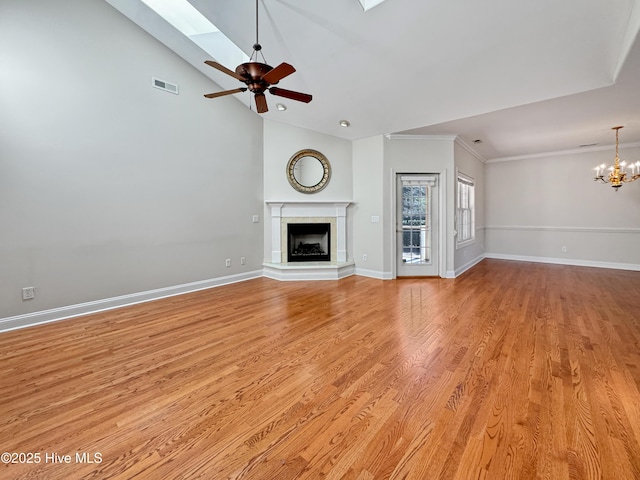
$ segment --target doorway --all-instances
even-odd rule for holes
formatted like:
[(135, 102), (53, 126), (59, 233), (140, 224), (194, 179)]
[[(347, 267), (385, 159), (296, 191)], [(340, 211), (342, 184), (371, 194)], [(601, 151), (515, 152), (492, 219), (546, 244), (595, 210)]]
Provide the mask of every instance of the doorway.
[(396, 277), (439, 276), (439, 237), (438, 174), (396, 174), (396, 273)]

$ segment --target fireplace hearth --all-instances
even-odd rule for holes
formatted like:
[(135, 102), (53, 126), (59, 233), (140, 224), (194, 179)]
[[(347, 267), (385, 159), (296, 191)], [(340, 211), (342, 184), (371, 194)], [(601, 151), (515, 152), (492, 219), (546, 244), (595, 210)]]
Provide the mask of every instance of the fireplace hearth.
[(331, 223), (289, 223), (287, 226), (287, 262), (310, 262), (325, 261), (329, 262), (331, 259)]

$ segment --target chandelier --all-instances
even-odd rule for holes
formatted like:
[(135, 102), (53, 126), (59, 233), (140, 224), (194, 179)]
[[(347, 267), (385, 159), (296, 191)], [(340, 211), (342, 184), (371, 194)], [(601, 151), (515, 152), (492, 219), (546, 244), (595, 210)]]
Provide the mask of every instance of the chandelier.
[[(632, 171), (627, 171), (627, 165), (626, 161), (620, 162), (618, 151), (619, 151), (619, 130), (624, 126), (616, 126), (611, 129), (616, 131), (616, 153), (613, 166), (608, 167), (603, 163), (595, 168), (596, 174), (594, 178), (595, 181), (600, 181), (603, 183), (609, 183), (617, 192), (623, 183), (627, 183), (632, 182), (640, 178), (640, 161), (630, 164), (629, 167)], [(605, 179), (605, 170), (610, 171)]]

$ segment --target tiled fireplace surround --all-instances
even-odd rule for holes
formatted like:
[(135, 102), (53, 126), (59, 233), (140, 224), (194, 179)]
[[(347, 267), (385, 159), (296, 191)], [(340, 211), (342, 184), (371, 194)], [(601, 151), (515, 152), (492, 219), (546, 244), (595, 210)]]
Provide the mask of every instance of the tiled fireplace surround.
[[(355, 268), (354, 261), (348, 261), (346, 235), (346, 221), (348, 202), (267, 202), (271, 216), (271, 261), (264, 264), (264, 275), (279, 280), (326, 280), (343, 278), (354, 273)], [(329, 262), (303, 262), (287, 263), (287, 223), (329, 223), (331, 227), (331, 249)]]

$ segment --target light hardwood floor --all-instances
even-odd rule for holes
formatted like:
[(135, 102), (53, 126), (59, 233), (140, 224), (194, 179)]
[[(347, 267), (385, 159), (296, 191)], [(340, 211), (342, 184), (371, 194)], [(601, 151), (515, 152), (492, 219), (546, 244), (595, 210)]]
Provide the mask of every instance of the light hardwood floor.
[[(264, 278), (27, 329), (0, 334), (0, 452), (38, 452), (41, 463), (0, 465), (0, 478), (77, 479), (85, 478), (150, 479), (455, 479), (640, 479), (640, 272), (486, 260), (456, 280), (422, 279), (383, 281), (354, 276), (337, 282), (278, 282)], [(71, 463), (54, 463), (52, 454), (71, 455)], [(77, 452), (97, 462), (78, 463)]]

